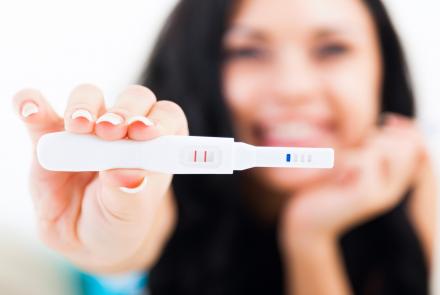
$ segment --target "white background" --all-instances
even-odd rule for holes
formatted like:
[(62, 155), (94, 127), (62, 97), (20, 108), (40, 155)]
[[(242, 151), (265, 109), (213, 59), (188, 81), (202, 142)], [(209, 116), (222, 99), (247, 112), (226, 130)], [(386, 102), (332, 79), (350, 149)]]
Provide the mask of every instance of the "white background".
[[(175, 0), (89, 1), (84, 0), (68, 1), (54, 1), (44, 0), (36, 1), (17, 0), (0, 2), (0, 133), (2, 138), (0, 142), (0, 228), (20, 233), (31, 239), (35, 239), (34, 217), (27, 185), (28, 166), (30, 161), (30, 147), (28, 137), (20, 121), (12, 111), (11, 98), (14, 93), (24, 87), (34, 87), (40, 89), (54, 106), (57, 111), (62, 115), (67, 97), (72, 87), (80, 83), (87, 82), (96, 84), (102, 88), (109, 103), (128, 84), (135, 82), (143, 67), (159, 29)], [(432, 0), (387, 0), (386, 3), (401, 35), (409, 58), (419, 104), (420, 123), (426, 135), (438, 165), (440, 156), (439, 132), (440, 128), (440, 79), (438, 72), (440, 65), (440, 21), (438, 17), (440, 2)]]

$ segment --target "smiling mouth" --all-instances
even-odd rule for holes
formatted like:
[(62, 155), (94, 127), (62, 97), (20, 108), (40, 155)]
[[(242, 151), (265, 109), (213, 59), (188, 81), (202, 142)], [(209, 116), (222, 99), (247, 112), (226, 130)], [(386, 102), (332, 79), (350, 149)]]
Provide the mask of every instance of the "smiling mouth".
[(255, 139), (258, 145), (267, 146), (286, 146), (309, 147), (329, 146), (333, 129), (332, 126), (326, 123), (311, 122), (306, 120), (302, 120), (300, 121), (293, 121), (283, 122), (267, 125), (258, 124), (254, 126), (253, 133)]

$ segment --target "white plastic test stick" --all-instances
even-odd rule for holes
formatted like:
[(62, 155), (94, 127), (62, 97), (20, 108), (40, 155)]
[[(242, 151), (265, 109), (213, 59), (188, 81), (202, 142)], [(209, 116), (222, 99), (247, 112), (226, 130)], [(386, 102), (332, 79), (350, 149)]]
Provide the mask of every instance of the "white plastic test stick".
[(218, 137), (184, 136), (172, 135), (161, 136), (151, 140), (145, 141), (122, 140), (112, 141), (103, 140), (93, 135), (82, 135), (66, 132), (47, 133), (39, 139), (37, 147), (37, 155), (39, 162), (45, 169), (55, 171), (99, 171), (117, 168), (133, 168), (173, 174), (232, 174), (234, 170), (241, 170), (256, 167), (311, 168), (332, 168), (334, 164), (334, 150), (329, 148), (271, 147), (259, 147), (240, 142), (234, 142), (234, 138)]

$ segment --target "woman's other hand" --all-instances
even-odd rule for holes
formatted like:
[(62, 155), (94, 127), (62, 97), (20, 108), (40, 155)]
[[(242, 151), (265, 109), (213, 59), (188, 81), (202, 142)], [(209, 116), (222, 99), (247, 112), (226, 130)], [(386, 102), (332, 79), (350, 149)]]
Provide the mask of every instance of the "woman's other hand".
[[(388, 116), (385, 126), (372, 132), (361, 146), (337, 153), (335, 172), (332, 179), (320, 186), (306, 188), (296, 193), (287, 203), (282, 213), (280, 225), (280, 245), (286, 268), (288, 288), (292, 294), (351, 294), (352, 291), (346, 278), (338, 243), (339, 236), (356, 225), (382, 214), (396, 206), (410, 187), (414, 187), (427, 162), (427, 156), (422, 137), (410, 120), (396, 115)], [(420, 228), (426, 232), (426, 226)]]
[(334, 240), (345, 231), (394, 207), (402, 198), (410, 186), (414, 184), (422, 166), (426, 161), (427, 155), (421, 134), (411, 120), (397, 115), (389, 115), (383, 127), (372, 132), (363, 145), (346, 151), (340, 151), (340, 155), (336, 154), (335, 175), (324, 185), (308, 188), (298, 192), (289, 200), (283, 211), (281, 236), (282, 242), (287, 248), (298, 246), (309, 238), (327, 239)]

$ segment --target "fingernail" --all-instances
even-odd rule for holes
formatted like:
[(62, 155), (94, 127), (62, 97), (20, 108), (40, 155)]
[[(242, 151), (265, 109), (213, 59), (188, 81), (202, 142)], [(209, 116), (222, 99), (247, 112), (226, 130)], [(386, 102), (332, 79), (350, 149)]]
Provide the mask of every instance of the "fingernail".
[(37, 105), (35, 103), (31, 102), (26, 102), (22, 107), (21, 111), (21, 115), (26, 118), (33, 114), (38, 113), (39, 110)]
[(92, 114), (88, 111), (84, 109), (77, 109), (76, 111), (72, 113), (71, 117), (73, 120), (79, 118), (84, 118), (88, 120), (90, 122), (94, 121), (93, 120)]
[(147, 182), (147, 178), (145, 176), (142, 181), (138, 186), (133, 188), (123, 187), (119, 187), (120, 190), (125, 193), (131, 194), (135, 194), (141, 192), (145, 187)]
[(124, 119), (119, 115), (114, 113), (106, 113), (97, 120), (96, 123), (98, 124), (102, 122), (107, 122), (112, 124), (113, 125), (118, 125), (122, 123), (123, 123)]
[(146, 126), (153, 126), (154, 124), (151, 120), (143, 116), (133, 116), (128, 119), (127, 124), (129, 125), (135, 122), (140, 122), (144, 124)]

